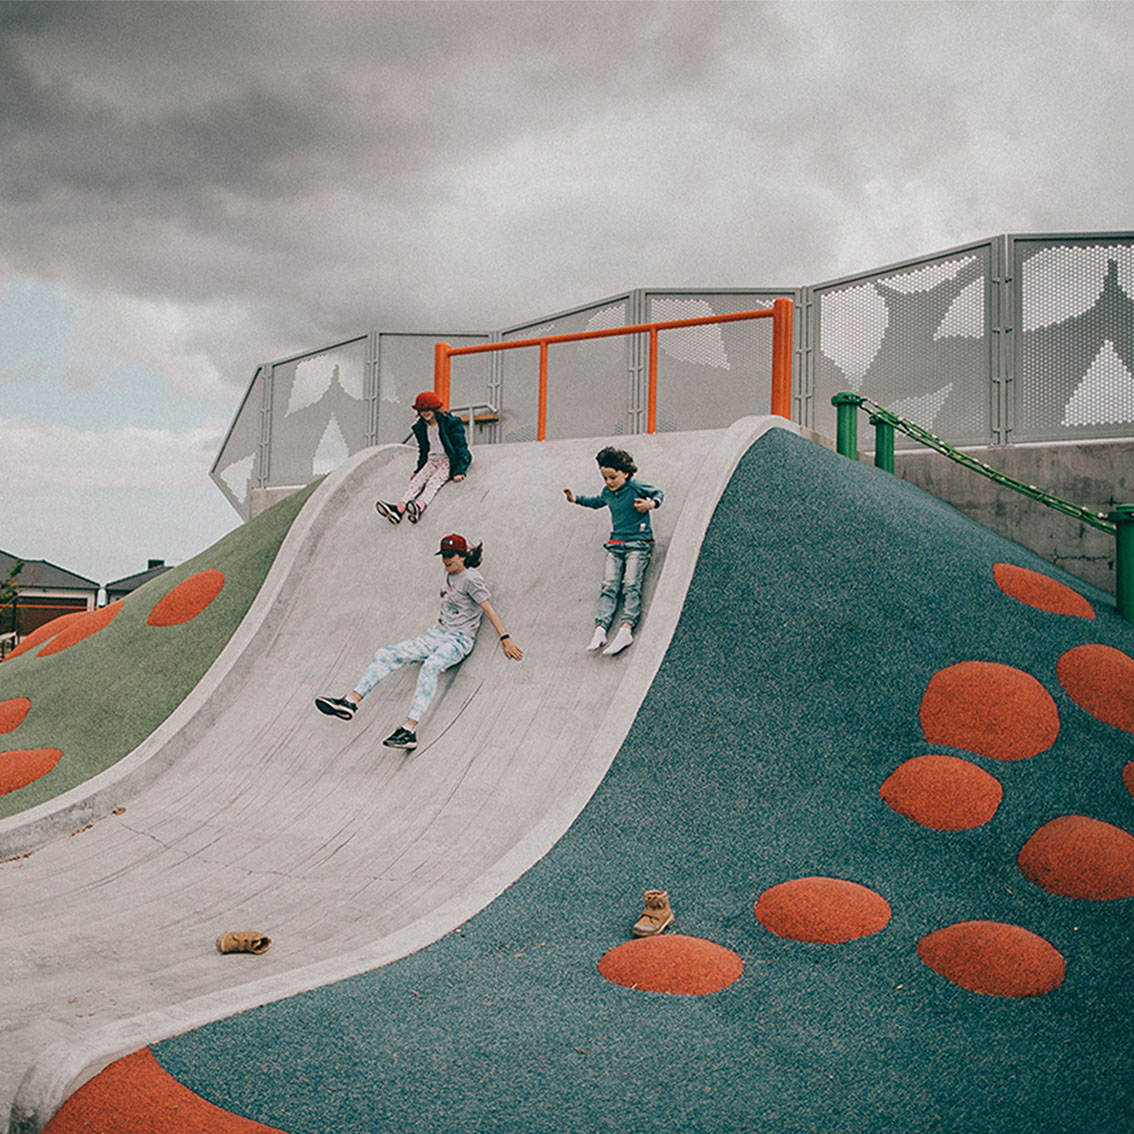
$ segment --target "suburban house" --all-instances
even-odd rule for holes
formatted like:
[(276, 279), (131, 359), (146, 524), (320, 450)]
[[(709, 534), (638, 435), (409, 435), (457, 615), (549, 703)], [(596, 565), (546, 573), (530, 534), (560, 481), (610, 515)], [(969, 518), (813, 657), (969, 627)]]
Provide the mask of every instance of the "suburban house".
[[(11, 645), (44, 624), (60, 616), (77, 611), (92, 610), (96, 607), (100, 584), (44, 560), (25, 560), (15, 581), (17, 593), (14, 601), (0, 608), (0, 642)], [(0, 583), (5, 582), (20, 562), (20, 558), (0, 549)]]

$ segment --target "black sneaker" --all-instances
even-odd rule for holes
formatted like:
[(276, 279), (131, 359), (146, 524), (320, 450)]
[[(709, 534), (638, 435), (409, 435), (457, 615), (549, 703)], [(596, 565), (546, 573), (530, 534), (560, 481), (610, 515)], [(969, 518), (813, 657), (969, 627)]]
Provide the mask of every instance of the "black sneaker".
[(416, 734), (408, 730), (403, 727), (399, 727), (387, 738), (383, 742), (384, 746), (408, 750), (412, 750), (416, 748), (417, 744)]
[(390, 522), (397, 525), (401, 520), (401, 514), (395, 505), (389, 504), (379, 499), (375, 504), (376, 510)]
[(411, 523), (416, 524), (420, 519), (422, 512), (422, 508), (414, 501), (408, 501), (406, 507), (406, 514)]
[(319, 697), (315, 698), (315, 706), (321, 712), (328, 715), (333, 715), (346, 720), (352, 720), (357, 707), (356, 703), (344, 698)]

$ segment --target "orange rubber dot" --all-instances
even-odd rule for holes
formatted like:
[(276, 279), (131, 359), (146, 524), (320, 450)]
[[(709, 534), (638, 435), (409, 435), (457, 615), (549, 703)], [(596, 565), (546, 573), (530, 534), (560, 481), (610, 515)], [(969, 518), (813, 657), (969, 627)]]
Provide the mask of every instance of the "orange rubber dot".
[(953, 983), (969, 991), (991, 996), (1026, 997), (1041, 995), (1058, 988), (1065, 978), (1065, 962), (1063, 956), (1045, 939), (1019, 926), (991, 921), (970, 921), (953, 924), (922, 937), (917, 946), (918, 957), (930, 968)]
[(829, 877), (803, 877), (778, 884), (763, 892), (754, 906), (755, 917), (771, 932), (786, 939), (824, 944), (838, 944), (877, 933), (890, 922), (891, 906), (880, 894), (858, 883)]
[(598, 963), (599, 972), (608, 980), (629, 988), (655, 992), (692, 995), (702, 995), (721, 990), (736, 981), (743, 972), (743, 961), (734, 951), (706, 940), (678, 934), (665, 934), (629, 941), (606, 952)]
[(186, 623), (201, 613), (219, 594), (225, 583), (224, 573), (217, 569), (206, 569), (182, 581), (155, 604), (147, 619), (147, 623), (152, 626), (170, 626)]

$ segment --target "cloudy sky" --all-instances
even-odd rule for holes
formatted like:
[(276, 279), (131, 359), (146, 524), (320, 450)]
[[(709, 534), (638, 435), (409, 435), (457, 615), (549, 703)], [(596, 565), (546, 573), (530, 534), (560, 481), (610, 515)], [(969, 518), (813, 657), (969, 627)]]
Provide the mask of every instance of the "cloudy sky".
[(0, 2), (0, 550), (54, 562), (102, 583), (143, 569), (150, 557), (182, 562), (240, 522), (207, 474), (257, 363), (371, 329), (490, 330), (636, 287), (785, 286), (820, 282), (1000, 233), (1133, 230), (1134, 71), (1129, 58), (1134, 6), (1115, 0), (1069, 3), (825, 2), (387, 0)]

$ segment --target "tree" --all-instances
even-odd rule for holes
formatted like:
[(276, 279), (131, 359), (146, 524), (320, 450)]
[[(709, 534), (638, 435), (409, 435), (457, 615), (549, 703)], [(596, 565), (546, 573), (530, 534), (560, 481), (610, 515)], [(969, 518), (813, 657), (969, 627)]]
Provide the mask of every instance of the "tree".
[[(0, 611), (9, 606), (11, 607), (11, 614), (9, 627), (10, 631), (15, 632), (17, 628), (17, 600), (19, 592), (17, 581), (19, 575), (25, 565), (24, 561), (16, 560), (6, 579), (0, 582)], [(0, 626), (4, 620), (0, 617)]]

